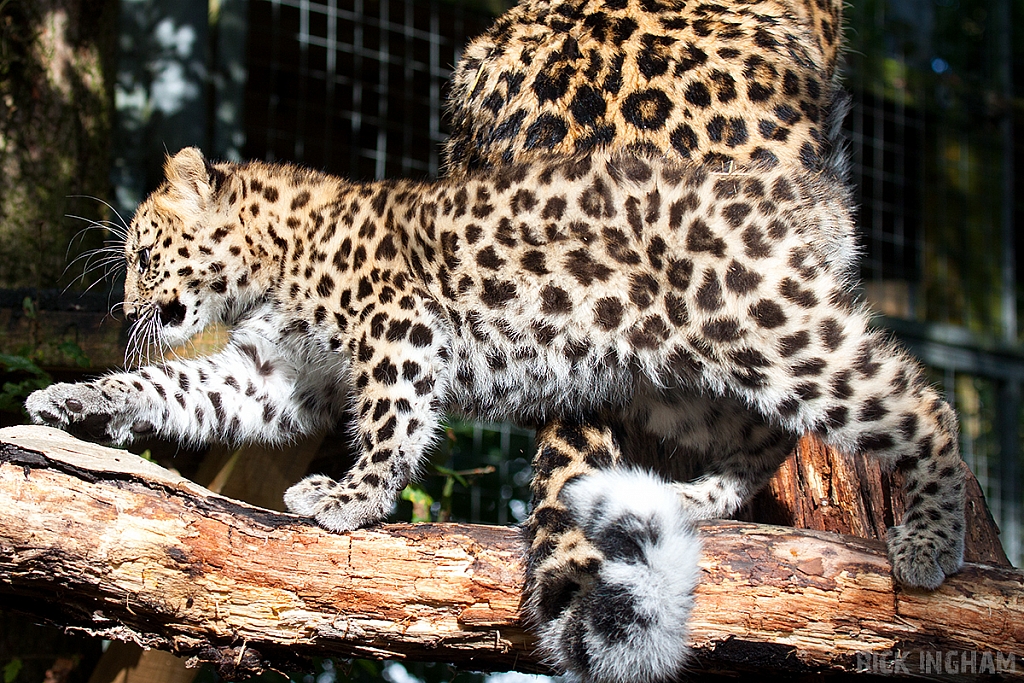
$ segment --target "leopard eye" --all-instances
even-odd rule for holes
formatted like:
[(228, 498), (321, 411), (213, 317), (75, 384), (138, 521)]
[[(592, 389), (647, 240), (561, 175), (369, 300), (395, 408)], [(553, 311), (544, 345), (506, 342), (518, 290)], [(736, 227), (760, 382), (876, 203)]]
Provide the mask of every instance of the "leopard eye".
[(144, 274), (149, 267), (150, 263), (151, 248), (147, 247), (138, 251), (138, 270), (140, 274)]

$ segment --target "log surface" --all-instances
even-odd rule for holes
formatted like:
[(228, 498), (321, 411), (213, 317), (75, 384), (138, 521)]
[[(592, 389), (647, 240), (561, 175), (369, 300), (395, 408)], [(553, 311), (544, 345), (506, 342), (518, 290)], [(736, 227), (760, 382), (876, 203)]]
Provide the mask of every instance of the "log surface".
[[(383, 657), (446, 661), (468, 669), (545, 671), (519, 618), (522, 571), (518, 533), (510, 528), (453, 524), (389, 525), (342, 534), (328, 533), (295, 516), (272, 512), (216, 495), (130, 453), (91, 445), (45, 427), (0, 429), (0, 603), (90, 634), (133, 642), (216, 663), (228, 677), (288, 665), (301, 655)], [(695, 672), (724, 673), (765, 670), (790, 673), (905, 672), (950, 680), (987, 677), (989, 667), (1001, 666), (1003, 675), (1024, 680), (1024, 575), (1010, 568), (971, 563), (934, 593), (894, 589), (882, 543), (874, 540), (744, 522), (707, 522), (700, 527), (704, 548), (691, 636)]]

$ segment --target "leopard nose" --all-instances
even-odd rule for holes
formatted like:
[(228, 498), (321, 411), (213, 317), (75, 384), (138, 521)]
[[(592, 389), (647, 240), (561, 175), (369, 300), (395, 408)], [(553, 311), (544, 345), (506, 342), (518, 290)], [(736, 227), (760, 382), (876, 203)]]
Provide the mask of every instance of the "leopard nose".
[(138, 309), (135, 305), (131, 304), (125, 303), (123, 307), (125, 318), (128, 322), (133, 323), (138, 321), (139, 317)]
[(161, 326), (175, 326), (179, 325), (184, 321), (187, 310), (185, 306), (176, 298), (171, 301), (159, 305), (159, 315)]

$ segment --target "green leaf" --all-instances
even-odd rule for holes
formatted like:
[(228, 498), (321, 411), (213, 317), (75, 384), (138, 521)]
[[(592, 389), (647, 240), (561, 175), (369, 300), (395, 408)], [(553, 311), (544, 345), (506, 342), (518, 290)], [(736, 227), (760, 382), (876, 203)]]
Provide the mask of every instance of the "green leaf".
[(14, 658), (3, 667), (3, 683), (13, 683), (18, 676), (22, 668), (23, 663), (20, 658)]
[(0, 365), (4, 366), (8, 372), (25, 372), (40, 378), (48, 378), (48, 375), (32, 361), (24, 356), (5, 354), (0, 354)]
[(35, 303), (31, 297), (26, 296), (23, 300), (22, 305), (24, 315), (31, 320), (37, 319), (37, 311)]
[(354, 661), (353, 664), (371, 675), (379, 677), (383, 668), (383, 662), (373, 661), (359, 659)]
[(87, 368), (91, 366), (91, 361), (80, 346), (75, 341), (65, 341), (58, 345), (57, 349), (73, 361), (80, 367)]
[(413, 508), (411, 521), (416, 522), (430, 522), (430, 508), (433, 503), (433, 499), (419, 484), (410, 484), (401, 492), (401, 498), (411, 502)]

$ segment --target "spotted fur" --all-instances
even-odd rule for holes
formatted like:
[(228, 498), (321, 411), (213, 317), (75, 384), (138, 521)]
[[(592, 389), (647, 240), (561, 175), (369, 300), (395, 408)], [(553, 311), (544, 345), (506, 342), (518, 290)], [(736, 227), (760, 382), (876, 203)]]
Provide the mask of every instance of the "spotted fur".
[[(793, 174), (815, 173), (845, 196), (846, 157), (837, 132), (848, 100), (836, 83), (842, 3), (768, 0), (718, 4), (636, 0), (524, 0), (469, 46), (456, 70), (451, 100), (455, 130), (446, 147), (449, 172), (454, 175), (556, 152), (573, 154), (612, 149), (675, 158), (717, 172), (789, 169)], [(556, 419), (539, 431), (533, 513), (524, 528), (529, 543), (526, 611), (551, 659), (577, 679), (648, 681), (672, 677), (686, 659), (665, 659), (664, 642), (682, 642), (691, 596), (666, 589), (663, 604), (683, 620), (674, 624), (642, 616), (644, 611), (621, 608), (609, 623), (605, 602), (592, 596), (616, 592), (619, 604), (643, 605), (649, 584), (647, 563), (638, 561), (631, 583), (607, 583), (604, 564), (612, 561), (563, 487), (566, 482), (603, 481), (609, 506), (657, 498), (664, 483), (650, 481), (648, 493), (619, 490), (604, 474), (641, 466), (675, 482), (689, 518), (729, 514), (761, 488), (794, 446), (796, 433), (780, 426), (773, 414), (719, 393), (675, 391), (634, 397), (634, 409), (596, 414), (586, 428)], [(934, 586), (958, 566), (962, 547), (962, 496), (954, 423), (948, 406), (929, 394), (920, 409), (929, 413), (945, 450), (940, 465), (929, 457), (899, 456), (910, 477), (909, 492), (931, 512), (907, 512), (924, 544), (935, 549), (941, 571), (907, 570), (906, 527), (890, 529), (889, 542), (897, 577), (906, 583)], [(852, 272), (857, 250), (846, 218), (820, 223), (817, 256)], [(777, 313), (817, 307), (817, 298), (800, 296), (791, 283), (746, 313), (772, 325)], [(792, 365), (793, 373), (811, 377), (835, 371), (839, 381), (861, 361), (836, 357)], [(650, 432), (662, 438), (661, 453), (630, 452), (612, 431)], [(813, 338), (809, 329), (780, 337), (783, 354), (801, 353)], [(610, 675), (621, 653), (607, 644), (611, 637), (632, 646), (636, 665)], [(756, 230), (745, 234), (744, 254), (755, 257), (773, 249)], [(665, 525), (661, 537), (675, 536), (678, 548), (697, 543), (685, 527)], [(838, 343), (834, 323), (823, 321), (817, 335), (829, 349)], [(849, 408), (832, 409), (822, 433), (851, 419)], [(746, 372), (760, 373), (760, 352), (737, 360)], [(787, 264), (793, 274), (809, 274), (800, 249)], [(895, 382), (897, 393), (918, 369), (909, 364)], [(690, 575), (681, 554), (672, 567), (681, 577)], [(885, 354), (903, 355), (896, 347), (876, 336)], [(600, 624), (605, 625), (605, 638), (582, 637)], [(716, 282), (707, 283), (705, 303), (717, 298)], [(585, 454), (610, 451), (614, 457), (590, 461)], [(724, 276), (737, 284), (746, 278), (735, 269)], [(873, 398), (859, 416), (875, 417)], [(868, 443), (839, 443), (843, 448), (873, 447)], [(853, 213), (847, 200), (837, 211)], [(907, 435), (917, 419), (906, 417)], [(565, 631), (564, 624), (588, 625)], [(839, 289), (853, 288), (848, 278)]]
[[(286, 165), (210, 163), (192, 148), (167, 160), (167, 182), (139, 207), (127, 241), (125, 311), (136, 320), (136, 338), (173, 347), (215, 321), (233, 327), (226, 349), (201, 359), (162, 361), (81, 384), (57, 384), (28, 398), (34, 420), (119, 444), (153, 433), (179, 440), (282, 443), (352, 415), (360, 458), (340, 482), (315, 474), (287, 491), (288, 508), (339, 532), (380, 520), (419, 466), (445, 411), (541, 425), (529, 540), (528, 611), (553, 662), (577, 679), (651, 681), (672, 678), (685, 663), (686, 620), (697, 575), (691, 520), (731, 514), (764, 483), (803, 432), (815, 432), (840, 449), (868, 451), (907, 470), (907, 515), (888, 540), (895, 576), (907, 585), (934, 587), (961, 565), (964, 495), (954, 415), (902, 350), (867, 325), (868, 312), (852, 298), (856, 257), (849, 196), (833, 136), (841, 99), (832, 83), (839, 4), (757, 2), (717, 5), (611, 0), (605, 2), (523, 3), (469, 49), (456, 77), (459, 125), (449, 149), (449, 176), (435, 183), (389, 182), (358, 184)], [(629, 118), (628, 97), (657, 88), (670, 101), (665, 120)], [(606, 118), (576, 116), (573, 104), (585, 83), (600, 83)], [(550, 145), (529, 132), (547, 114), (566, 117), (566, 134)], [(656, 454), (629, 448), (634, 432), (656, 434), (665, 444)], [(747, 139), (716, 135), (718, 117), (744, 119)], [(699, 81), (715, 96), (707, 107), (683, 103)], [(615, 127), (601, 144), (582, 144), (597, 125)], [(737, 96), (724, 98), (708, 85), (726, 81), (733, 78)], [(679, 148), (672, 135), (686, 124), (697, 142)]]
[(832, 84), (841, 38), (841, 3), (806, 0), (757, 0), (714, 3), (677, 0), (526, 0), (500, 18), (491, 29), (470, 44), (456, 68), (450, 100), (455, 130), (447, 145), (449, 159), (455, 168), (470, 168), (524, 160), (524, 155), (542, 151), (572, 155), (610, 148), (666, 151), (693, 162), (719, 167), (780, 165), (816, 170), (830, 151), (827, 116), (834, 93)]
[[(784, 170), (721, 174), (690, 165), (618, 154), (539, 161), (437, 183), (387, 182), (355, 184), (286, 165), (207, 163), (196, 149), (185, 149), (167, 162), (168, 182), (139, 208), (127, 247), (126, 310), (154, 327), (165, 345), (180, 344), (214, 321), (234, 327), (229, 346), (213, 357), (163, 362), (86, 384), (58, 384), (32, 395), (27, 404), (35, 419), (120, 443), (149, 432), (179, 439), (282, 442), (325, 427), (343, 414), (349, 394), (363, 455), (340, 485), (317, 478), (290, 491), (290, 506), (339, 531), (379, 520), (421, 462), (444, 410), (534, 424), (558, 416), (610, 411), (652, 432), (680, 438), (717, 439), (700, 425), (707, 410), (716, 418), (748, 406), (761, 421), (736, 422), (744, 436), (770, 449), (783, 435), (819, 431), (830, 444), (849, 450), (866, 450), (911, 466), (908, 530), (930, 533), (937, 521), (963, 531), (953, 492), (959, 490), (954, 415), (924, 381), (918, 367), (882, 335), (867, 328), (868, 313), (849, 296), (852, 261), (819, 246), (833, 231), (852, 231), (843, 190), (821, 176)], [(947, 532), (946, 544), (921, 546), (896, 568), (910, 584), (935, 585), (956, 566), (943, 555), (957, 540)], [(706, 480), (677, 485), (680, 493), (700, 495), (701, 516), (731, 513), (749, 490), (708, 496)], [(713, 464), (722, 479), (743, 480), (750, 463), (719, 455)], [(724, 396), (716, 407), (693, 409), (689, 400), (695, 393)], [(678, 457), (658, 465), (673, 480)]]

